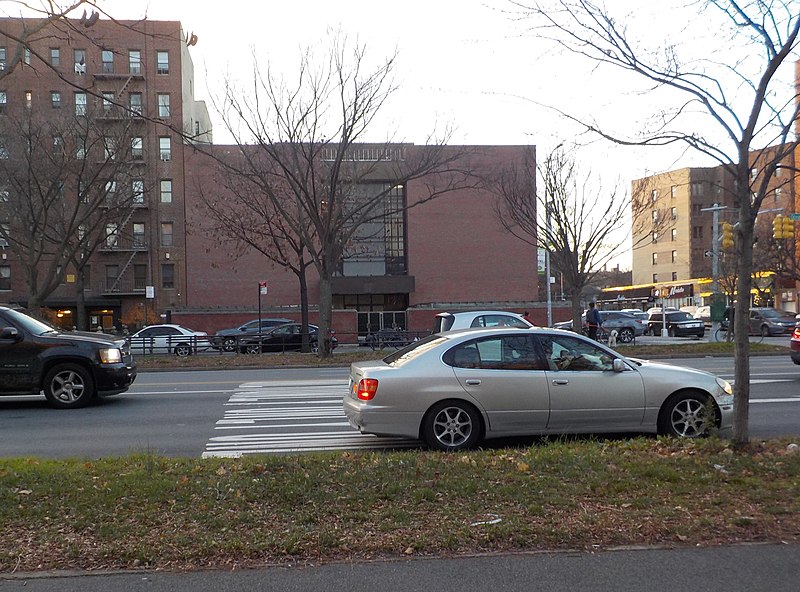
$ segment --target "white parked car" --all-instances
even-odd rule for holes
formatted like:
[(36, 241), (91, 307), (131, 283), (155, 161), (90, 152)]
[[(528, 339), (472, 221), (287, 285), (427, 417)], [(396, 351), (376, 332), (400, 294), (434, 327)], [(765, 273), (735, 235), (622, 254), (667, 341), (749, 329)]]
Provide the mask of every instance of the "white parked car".
[(196, 331), (174, 324), (161, 324), (148, 326), (140, 330), (129, 338), (131, 351), (134, 355), (153, 354), (164, 354), (173, 353), (178, 356), (183, 357), (208, 349), (211, 345), (207, 333)]
[(513, 327), (526, 328), (534, 327), (531, 323), (520, 314), (506, 311), (480, 310), (481, 311), (446, 312), (437, 314), (434, 326), (433, 333), (469, 328)]

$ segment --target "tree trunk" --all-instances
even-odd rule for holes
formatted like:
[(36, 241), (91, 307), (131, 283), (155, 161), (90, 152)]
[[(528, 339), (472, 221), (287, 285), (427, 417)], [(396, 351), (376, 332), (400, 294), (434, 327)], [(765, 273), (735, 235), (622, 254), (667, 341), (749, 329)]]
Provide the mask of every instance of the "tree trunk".
[(752, 270), (753, 248), (752, 242), (753, 234), (752, 222), (749, 222), (750, 214), (748, 212), (740, 217), (740, 241), (737, 249), (739, 257), (738, 269), (743, 271), (737, 277), (737, 300), (735, 306), (733, 323), (729, 323), (734, 329), (734, 348), (735, 356), (734, 391), (733, 444), (735, 448), (743, 448), (749, 443), (749, 398), (750, 391), (749, 340), (749, 305), (752, 280), (750, 270)]
[(577, 333), (582, 333), (582, 314), (583, 312), (581, 302), (581, 295), (580, 290), (573, 290), (570, 293), (572, 308), (573, 331)]
[(298, 276), (300, 292), (301, 310), (302, 343), (301, 352), (311, 352), (308, 332), (309, 318), (309, 312), (308, 289), (306, 273), (307, 267), (301, 259), (298, 271)]
[(318, 337), (319, 347), (319, 358), (329, 358), (332, 353), (331, 341), (330, 336), (332, 316), (332, 278), (330, 272), (326, 271), (320, 278), (319, 320), (319, 333)]

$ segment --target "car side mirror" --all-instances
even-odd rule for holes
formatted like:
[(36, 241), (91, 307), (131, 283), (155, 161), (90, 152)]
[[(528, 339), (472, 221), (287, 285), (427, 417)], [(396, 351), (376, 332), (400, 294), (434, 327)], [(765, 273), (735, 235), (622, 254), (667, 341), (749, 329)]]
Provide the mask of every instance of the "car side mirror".
[(616, 372), (622, 372), (626, 370), (627, 369), (627, 365), (623, 362), (623, 360), (619, 358), (615, 358), (612, 363), (613, 371)]
[(3, 327), (0, 331), (0, 339), (7, 340), (12, 340), (16, 342), (21, 339), (19, 332), (15, 327)]

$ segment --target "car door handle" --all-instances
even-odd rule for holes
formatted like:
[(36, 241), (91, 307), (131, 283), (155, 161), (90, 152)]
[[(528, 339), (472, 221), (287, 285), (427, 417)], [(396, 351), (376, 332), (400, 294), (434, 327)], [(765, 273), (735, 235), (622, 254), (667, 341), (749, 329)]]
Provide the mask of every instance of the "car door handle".
[(478, 379), (468, 379), (465, 381), (467, 385), (474, 386), (480, 385), (482, 380)]
[(569, 380), (567, 379), (555, 379), (552, 381), (554, 385), (565, 385), (569, 383)]

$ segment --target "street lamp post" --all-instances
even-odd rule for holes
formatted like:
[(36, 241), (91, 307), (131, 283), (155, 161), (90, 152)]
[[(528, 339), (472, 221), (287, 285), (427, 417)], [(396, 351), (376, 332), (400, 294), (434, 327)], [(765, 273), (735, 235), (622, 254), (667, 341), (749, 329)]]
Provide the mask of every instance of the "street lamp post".
[[(727, 206), (722, 206), (716, 203), (712, 207), (700, 209), (705, 212), (711, 211), (713, 215), (712, 228), (712, 247), (710, 252), (712, 261), (712, 306), (719, 297), (719, 265), (720, 243), (719, 224), (719, 212), (727, 208)], [(711, 340), (716, 341), (718, 337), (718, 331), (720, 322), (712, 313)]]

